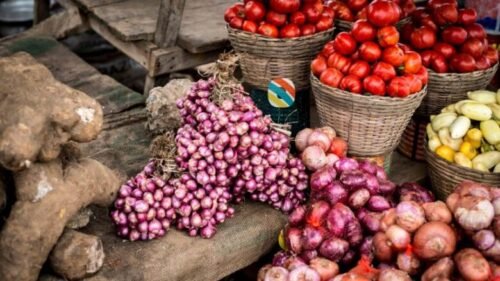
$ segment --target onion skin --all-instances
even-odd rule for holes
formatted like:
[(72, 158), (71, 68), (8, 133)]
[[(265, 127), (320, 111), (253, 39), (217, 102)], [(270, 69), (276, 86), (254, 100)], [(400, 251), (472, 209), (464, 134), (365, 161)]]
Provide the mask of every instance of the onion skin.
[(257, 276), (257, 281), (263, 281), (265, 280), (265, 276), (266, 274), (272, 266), (273, 265), (268, 264), (266, 265), (265, 265), (261, 268), (260, 269)]
[(338, 264), (334, 262), (327, 259), (318, 257), (313, 259), (309, 262), (310, 267), (319, 273), (321, 280), (328, 280), (337, 276), (339, 272), (339, 268)]
[(419, 203), (433, 202), (435, 199), (432, 193), (428, 190), (416, 183), (404, 183), (398, 187), (399, 199), (400, 202), (405, 201), (413, 201)]
[(490, 187), (486, 185), (475, 182), (469, 181), (464, 181), (461, 183), (455, 188), (454, 193), (458, 193), (459, 196), (462, 197), (470, 196), (477, 197), (491, 201), (492, 199), (490, 189)]
[(287, 270), (285, 268), (281, 267), (272, 267), (268, 269), (265, 275), (264, 281), (288, 281), (289, 274)]
[(301, 235), (302, 237), (302, 232), (300, 229), (291, 227), (293, 228), (291, 228), (287, 229), (286, 234), (286, 236), (287, 248), (292, 251), (296, 253), (300, 253), (303, 249)]
[(482, 251), (485, 251), (489, 249), (494, 246), (496, 238), (495, 239), (495, 234), (490, 230), (481, 230), (473, 235), (473, 240), (476, 247), (478, 249)]
[(327, 135), (331, 142), (337, 135), (336, 132), (332, 127), (328, 126), (325, 126), (320, 128), (321, 132), (322, 132), (326, 135)]
[(392, 269), (385, 269), (381, 271), (377, 280), (380, 281), (389, 281), (387, 280), (394, 281), (412, 281), (412, 280), (409, 275), (405, 272), (400, 270)]
[(329, 258), (328, 259), (333, 261), (336, 262), (340, 261), (342, 258), (347, 252), (349, 248), (349, 244), (347, 241), (334, 237), (327, 239), (320, 245), (319, 252), (323, 257)]
[(444, 257), (446, 258), (442, 258), (436, 262), (427, 269), (422, 276), (421, 281), (433, 281), (439, 279), (450, 279), (454, 269), (454, 264), (453, 260), (449, 257)]
[(413, 248), (418, 258), (425, 260), (436, 260), (446, 256), (450, 256), (455, 250), (457, 237), (453, 229), (447, 224), (440, 222), (428, 222), (420, 227), (415, 233), (413, 240)]
[(367, 189), (363, 188), (360, 189), (352, 193), (348, 201), (349, 206), (355, 209), (358, 209), (364, 206), (368, 201), (370, 197), (370, 193)]
[(306, 222), (310, 225), (316, 227), (318, 227), (322, 225), (326, 219), (330, 210), (330, 206), (327, 202), (323, 201), (317, 201), (310, 206), (306, 214)]
[(363, 276), (359, 274), (353, 273), (347, 273), (339, 275), (338, 275), (334, 278), (328, 281), (371, 281), (370, 279)]
[(313, 145), (314, 146), (309, 146), (302, 152), (301, 159), (304, 163), (308, 170), (315, 171), (321, 168), (327, 164), (327, 161), (325, 153), (319, 146)]
[(396, 223), (401, 227), (407, 231), (412, 233), (418, 229), (421, 225), (425, 223), (425, 214), (424, 210), (418, 203), (411, 201), (403, 201), (396, 206)]
[(393, 225), (389, 227), (385, 233), (393, 248), (397, 251), (402, 251), (406, 249), (410, 243), (411, 239), (410, 235), (406, 230), (401, 227), (397, 225)]
[(295, 138), (295, 145), (298, 151), (301, 152), (305, 150), (307, 146), (307, 142), (309, 137), (313, 131), (313, 130), (309, 128), (306, 128), (298, 132)]
[(413, 253), (399, 253), (397, 257), (397, 265), (399, 269), (403, 271), (408, 273), (409, 275), (413, 275), (417, 273), (419, 268), (420, 268), (420, 262)]
[(494, 216), (494, 208), (490, 201), (478, 197), (466, 196), (468, 197), (463, 197), (458, 200), (456, 208), (454, 212), (454, 216), (456, 220), (460, 225), (460, 226), (466, 230), (475, 231), (480, 230), (486, 228), (490, 226), (493, 220)]
[(318, 199), (326, 200), (329, 204), (334, 205), (338, 203), (344, 203), (346, 202), (348, 197), (348, 193), (346, 189), (343, 187), (341, 183), (337, 181), (333, 181), (333, 183), (329, 185), (319, 194)]
[(298, 267), (291, 271), (288, 278), (288, 281), (321, 281), (321, 279), (319, 273), (307, 266), (301, 266), (303, 267)]
[(384, 211), (383, 215), (380, 222), (380, 230), (385, 232), (390, 226), (396, 224), (396, 212), (395, 208), (391, 208), (391, 209)]
[(450, 211), (445, 203), (441, 201), (436, 201), (434, 202), (423, 203), (422, 206), (424, 210), (427, 221), (439, 221), (448, 224), (450, 224), (453, 218), (451, 211)]
[(454, 260), (461, 275), (466, 281), (484, 281), (489, 280), (492, 274), (492, 271), (486, 259), (482, 256), (480, 252), (471, 248), (467, 248), (460, 251), (454, 256)]
[(313, 173), (310, 179), (310, 181), (311, 189), (315, 191), (319, 191), (323, 190), (326, 186), (331, 185), (337, 174), (335, 169), (332, 167), (327, 165), (318, 170)]
[(303, 205), (301, 205), (294, 209), (290, 214), (288, 218), (288, 221), (290, 225), (295, 226), (301, 225), (304, 221), (306, 212), (306, 207)]
[(373, 237), (373, 249), (374, 255), (376, 259), (382, 262), (391, 262), (394, 254), (392, 249), (390, 240), (388, 238), (385, 233), (379, 232)]
[(307, 146), (318, 146), (324, 151), (322, 152), (327, 152), (330, 147), (331, 143), (331, 140), (328, 135), (327, 135), (320, 130), (319, 129), (315, 129), (309, 136), (307, 140)]

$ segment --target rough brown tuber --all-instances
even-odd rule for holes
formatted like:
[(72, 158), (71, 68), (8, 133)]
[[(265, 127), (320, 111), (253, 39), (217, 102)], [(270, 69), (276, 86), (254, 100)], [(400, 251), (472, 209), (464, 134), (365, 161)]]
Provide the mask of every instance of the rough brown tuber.
[(99, 237), (82, 233), (72, 230), (66, 230), (60, 238), (49, 256), (49, 261), (52, 268), (57, 274), (69, 280), (80, 279), (87, 277), (97, 272), (103, 265), (105, 255), (104, 252), (101, 239)]
[(21, 281), (36, 280), (43, 264), (62, 233), (67, 222), (81, 209), (90, 204), (96, 204), (102, 206), (108, 206), (113, 202), (121, 180), (115, 173), (97, 161), (90, 159), (83, 159), (78, 162), (67, 163), (65, 168), (58, 159), (49, 162), (33, 164), (31, 168), (15, 173), (14, 178), (17, 196), (17, 200), (0, 235), (0, 280), (12, 280)]

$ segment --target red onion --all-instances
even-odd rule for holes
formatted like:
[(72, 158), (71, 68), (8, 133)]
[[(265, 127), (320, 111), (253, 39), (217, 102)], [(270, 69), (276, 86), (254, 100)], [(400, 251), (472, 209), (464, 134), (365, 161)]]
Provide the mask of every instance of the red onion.
[(298, 151), (301, 152), (307, 147), (307, 142), (309, 137), (313, 131), (313, 130), (309, 128), (306, 128), (298, 132), (295, 138), (295, 144)]
[(349, 243), (346, 241), (335, 237), (331, 237), (333, 238), (326, 239), (321, 245), (319, 249), (320, 254), (325, 257), (333, 261), (338, 262), (347, 252), (349, 248)]
[(375, 195), (370, 198), (368, 202), (368, 209), (369, 209), (376, 212), (381, 212), (387, 210), (391, 208), (389, 201), (385, 198), (381, 196), (377, 195)]
[(320, 275), (314, 270), (311, 268), (307, 266), (303, 266), (295, 269), (290, 272), (288, 279), (288, 281), (321, 281)]
[(364, 206), (368, 201), (370, 197), (370, 193), (367, 189), (363, 188), (360, 189), (352, 193), (348, 200), (348, 205), (354, 209), (358, 209)]
[(326, 219), (330, 209), (330, 207), (328, 203), (324, 201), (319, 201), (314, 203), (313, 203), (308, 210), (306, 214), (306, 220), (308, 224), (317, 227), (321, 226)]
[(308, 250), (313, 250), (317, 248), (321, 243), (323, 241), (324, 237), (323, 231), (318, 228), (310, 226), (306, 226), (303, 231), (302, 236), (302, 241), (303, 249)]
[(411, 241), (411, 237), (409, 233), (404, 229), (401, 227), (397, 225), (392, 225), (387, 229), (386, 234), (387, 237), (391, 243), (393, 248), (399, 251), (403, 251), (407, 248)]
[(332, 183), (335, 178), (337, 173), (336, 172), (334, 168), (329, 166), (326, 166), (322, 168), (313, 173), (310, 180), (311, 188), (311, 189), (315, 191), (319, 191), (321, 190)]
[(288, 218), (288, 221), (290, 225), (295, 226), (302, 224), (304, 222), (306, 211), (306, 207), (302, 205), (303, 206), (299, 206), (292, 211)]
[(422, 225), (426, 222), (424, 209), (417, 203), (412, 201), (403, 201), (396, 206), (396, 223), (400, 226), (407, 231), (411, 233), (415, 231)]
[(296, 253), (300, 253), (301, 252), (303, 248), (302, 241), (302, 232), (300, 229), (291, 227), (293, 228), (291, 228), (287, 229), (286, 234), (286, 240), (288, 249)]
[(264, 281), (288, 281), (289, 279), (289, 273), (285, 268), (281, 267), (273, 266), (275, 267), (271, 267), (266, 273), (265, 278), (264, 276)]
[(311, 132), (307, 140), (307, 146), (319, 146), (325, 153), (329, 149), (331, 144), (331, 140), (328, 135), (327, 135), (320, 130), (316, 129)]
[(308, 170), (315, 171), (321, 168), (326, 165), (327, 161), (325, 153), (320, 146), (312, 145), (314, 146), (309, 146), (303, 151), (302, 156), (301, 158)]
[(359, 164), (358, 163), (355, 159), (349, 158), (342, 158), (334, 164), (335, 168), (339, 173), (342, 172), (351, 170), (355, 170), (359, 168)]

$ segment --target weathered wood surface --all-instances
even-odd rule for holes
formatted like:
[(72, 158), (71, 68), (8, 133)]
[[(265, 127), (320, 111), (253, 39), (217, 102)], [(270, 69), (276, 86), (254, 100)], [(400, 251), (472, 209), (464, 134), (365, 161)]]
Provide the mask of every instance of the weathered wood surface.
[(180, 28), (186, 0), (161, 0), (159, 10), (157, 22), (155, 31), (154, 36), (154, 41), (157, 46), (161, 48), (170, 47), (175, 45)]
[[(125, 41), (140, 41), (138, 40), (153, 41), (156, 30), (160, 4), (160, 0), (76, 0), (76, 2), (92, 15), (107, 25), (113, 34), (119, 39)], [(228, 39), (223, 18), (223, 13), (228, 6), (235, 2), (232, 0), (210, 0), (204, 1), (190, 0), (186, 0), (181, 26), (177, 39), (177, 44), (184, 49), (191, 53), (201, 53), (216, 50), (228, 46)]]

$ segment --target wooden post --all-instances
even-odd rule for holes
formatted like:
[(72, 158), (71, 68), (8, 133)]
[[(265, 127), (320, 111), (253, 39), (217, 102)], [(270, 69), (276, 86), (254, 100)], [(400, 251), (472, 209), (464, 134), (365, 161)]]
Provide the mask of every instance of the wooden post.
[(157, 46), (161, 48), (170, 47), (175, 45), (180, 28), (185, 4), (185, 0), (160, 0), (160, 8), (154, 39)]
[(34, 25), (44, 20), (50, 16), (50, 0), (35, 0), (34, 14), (33, 23)]

